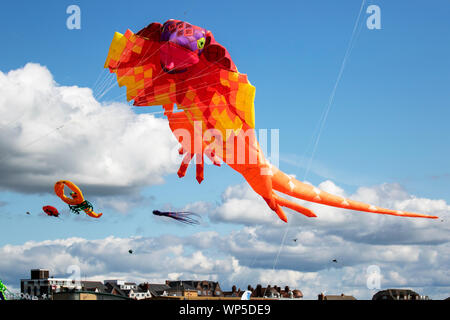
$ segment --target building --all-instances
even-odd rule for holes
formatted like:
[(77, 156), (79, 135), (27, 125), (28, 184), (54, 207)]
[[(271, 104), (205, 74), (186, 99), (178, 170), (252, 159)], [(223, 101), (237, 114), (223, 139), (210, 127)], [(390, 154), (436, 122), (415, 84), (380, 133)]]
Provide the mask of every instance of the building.
[(149, 289), (144, 289), (134, 283), (130, 282), (126, 282), (123, 280), (105, 280), (104, 283), (105, 292), (110, 294), (117, 295), (128, 298), (138, 300), (146, 299), (150, 299), (152, 296)]
[[(251, 298), (259, 298), (282, 299), (302, 299), (303, 295), (301, 291), (297, 289), (290, 290), (289, 286), (285, 286), (284, 289), (276, 285), (272, 287), (270, 284), (265, 288), (258, 284), (255, 289), (249, 285), (246, 289), (252, 292)], [(242, 295), (243, 291), (239, 290), (238, 295)], [(235, 287), (233, 285), (233, 290)]]
[(105, 284), (104, 286), (103, 282), (97, 281), (81, 281), (82, 287), (82, 289), (89, 292), (100, 293), (105, 293)]
[[(139, 300), (148, 299), (210, 299), (214, 300), (221, 299), (240, 299), (244, 291), (233, 286), (232, 291), (224, 292), (221, 288), (219, 282), (204, 280), (178, 280), (176, 281), (166, 280), (165, 284), (151, 284), (146, 282), (138, 285), (133, 282), (127, 282), (123, 280), (83, 281), (67, 278), (55, 278), (50, 276), (49, 270), (45, 269), (33, 269), (31, 272), (31, 279), (21, 279), (21, 292), (33, 299), (76, 300), (96, 300), (129, 299)], [(292, 290), (287, 286), (283, 289), (275, 285), (273, 287), (269, 285), (264, 289), (260, 284), (254, 289), (249, 285), (247, 290), (252, 292), (251, 299), (302, 299), (303, 295), (301, 291), (296, 289)]]
[(143, 291), (149, 291), (152, 297), (163, 296), (168, 296), (168, 295), (170, 291), (171, 287), (166, 284), (157, 284), (143, 283), (139, 285), (139, 288)]
[(409, 289), (386, 289), (388, 290), (383, 290), (376, 293), (372, 298), (372, 300), (429, 300), (428, 296), (421, 296), (417, 293)]
[(81, 281), (76, 281), (75, 279), (65, 278), (58, 278), (50, 277), (49, 270), (43, 269), (32, 269), (31, 272), (31, 279), (21, 279), (21, 294), (37, 297), (48, 297), (55, 292), (60, 292), (76, 290), (82, 290), (82, 285)]
[(167, 296), (171, 297), (175, 297), (194, 298), (199, 296), (199, 292), (200, 291), (196, 290), (195, 286), (192, 281), (171, 281), (167, 280), (166, 282), (166, 286), (168, 287), (165, 291)]
[(193, 296), (202, 297), (223, 297), (224, 295), (222, 290), (218, 282), (204, 280), (202, 281), (191, 280), (187, 281), (173, 281), (167, 280), (165, 284), (169, 287), (166, 291), (169, 296), (176, 296), (195, 297)]
[(355, 297), (350, 295), (346, 295), (343, 293), (340, 295), (325, 295), (322, 293), (318, 295), (318, 300), (357, 300)]
[[(245, 290), (241, 290), (240, 288), (237, 288), (234, 284), (231, 291), (224, 291), (223, 293), (225, 297), (241, 297)], [(250, 289), (250, 284), (249, 287), (249, 291), (254, 291)]]
[(54, 293), (52, 296), (52, 300), (130, 300), (130, 298), (120, 296), (106, 293), (100, 293), (84, 291), (74, 291), (72, 292), (64, 292)]
[[(148, 299), (153, 296), (148, 289), (146, 290), (138, 286), (134, 283), (121, 280), (106, 280), (105, 283), (98, 281), (82, 281), (69, 278), (55, 278), (50, 276), (49, 270), (45, 269), (33, 269), (31, 272), (31, 279), (21, 279), (21, 293), (33, 298), (50, 298), (57, 293), (60, 300), (63, 297), (72, 297), (69, 299), (84, 300), (84, 297), (93, 297), (87, 293), (94, 294), (97, 300), (103, 299), (102, 293), (109, 301), (108, 294), (126, 298), (134, 299), (138, 300), (143, 299)], [(63, 295), (59, 293), (73, 293), (75, 292), (84, 293), (77, 295)]]

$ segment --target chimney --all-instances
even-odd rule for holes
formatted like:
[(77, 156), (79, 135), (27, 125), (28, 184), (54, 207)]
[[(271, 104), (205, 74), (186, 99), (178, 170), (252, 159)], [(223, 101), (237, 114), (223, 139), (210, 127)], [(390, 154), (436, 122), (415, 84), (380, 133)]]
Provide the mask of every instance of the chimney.
[(262, 288), (261, 284), (258, 284), (256, 288), (256, 296), (258, 297), (262, 297)]
[(144, 290), (149, 290), (149, 283), (146, 282), (142, 284), (139, 286)]
[(31, 272), (31, 279), (39, 280), (40, 279), (48, 279), (49, 277), (49, 270), (45, 269), (32, 269)]

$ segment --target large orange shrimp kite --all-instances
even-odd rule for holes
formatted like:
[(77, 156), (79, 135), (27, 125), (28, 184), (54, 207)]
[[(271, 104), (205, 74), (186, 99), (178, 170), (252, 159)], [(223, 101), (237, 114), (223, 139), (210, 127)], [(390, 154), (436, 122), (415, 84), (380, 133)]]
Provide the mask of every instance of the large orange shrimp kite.
[(203, 179), (204, 161), (204, 154), (216, 165), (225, 162), (232, 168), (242, 174), (254, 191), (258, 193), (281, 220), (288, 222), (282, 207), (286, 207), (310, 217), (316, 217), (313, 211), (278, 195), (276, 191), (304, 200), (331, 206), (361, 211), (407, 217), (438, 218), (427, 215), (386, 209), (336, 196), (299, 181), (281, 171), (266, 160), (255, 136), (255, 118), (254, 103), (255, 89), (248, 80), (246, 75), (239, 73), (226, 49), (215, 41), (211, 32), (183, 21), (169, 20), (162, 24), (152, 23), (135, 34), (128, 29), (124, 35), (115, 32), (104, 67), (117, 74), (118, 86), (127, 86), (127, 101), (134, 100), (134, 106), (145, 106), (162, 105), (169, 122), (170, 127), (181, 146), (179, 151), (184, 157), (178, 172), (179, 177), (183, 177), (191, 160), (195, 157), (196, 169), (196, 178), (200, 184)]

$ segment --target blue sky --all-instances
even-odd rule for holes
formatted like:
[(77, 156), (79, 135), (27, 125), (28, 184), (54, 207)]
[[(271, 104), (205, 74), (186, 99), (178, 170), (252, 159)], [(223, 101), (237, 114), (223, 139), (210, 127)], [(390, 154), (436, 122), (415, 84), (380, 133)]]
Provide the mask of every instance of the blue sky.
[[(182, 5), (164, 6), (161, 2), (133, 1), (133, 5), (125, 6), (120, 2), (85, 1), (78, 2), (82, 10), (82, 30), (68, 30), (64, 24), (68, 16), (65, 11), (70, 1), (36, 3), (20, 2), (9, 2), (1, 14), (3, 30), (9, 30), (3, 36), (4, 49), (0, 63), (1, 70), (6, 71), (21, 67), (27, 62), (37, 62), (48, 67), (58, 84), (92, 87), (102, 69), (105, 55), (114, 31), (137, 30), (151, 21), (164, 21), (171, 17), (179, 17), (211, 29), (215, 35), (229, 50), (240, 71), (248, 74), (250, 80), (256, 87), (257, 125), (261, 128), (281, 128), (281, 154), (303, 155), (311, 142), (311, 136), (327, 103), (343, 58), (360, 4), (359, 0), (337, 3), (332, 1), (271, 3), (255, 7), (251, 2), (220, 4), (191, 1), (187, 7)], [(367, 176), (366, 184), (403, 179), (412, 191), (444, 196), (442, 181), (431, 181), (429, 177), (448, 173), (448, 148), (443, 148), (441, 143), (449, 136), (445, 121), (448, 117), (449, 91), (445, 89), (449, 79), (449, 44), (442, 35), (449, 28), (445, 18), (449, 12), (445, 1), (432, 4), (398, 1), (382, 3), (382, 30), (361, 29), (338, 89), (314, 160), (323, 163), (333, 171), (342, 171), (344, 176)], [(104, 96), (105, 101), (119, 96), (122, 91), (117, 89)]]
[[(280, 130), (280, 169), (317, 185), (329, 179), (349, 194), (357, 194), (360, 187), (373, 188), (386, 183), (397, 186), (409, 196), (450, 203), (449, 125), (450, 111), (450, 44), (448, 40), (450, 6), (448, 1), (366, 1), (348, 59), (314, 154), (312, 146), (317, 140), (315, 133), (336, 81), (362, 1), (283, 1), (265, 2), (243, 1), (212, 2), (208, 1), (172, 1), (169, 6), (165, 1), (11, 1), (3, 4), (0, 14), (0, 26), (3, 31), (0, 70), (3, 74), (22, 68), (28, 63), (40, 64), (48, 70), (58, 86), (96, 89), (96, 79), (107, 79), (108, 75), (103, 66), (114, 32), (137, 31), (151, 22), (163, 22), (171, 18), (184, 20), (211, 30), (216, 40), (226, 47), (241, 73), (246, 73), (256, 89), (255, 109), (257, 128)], [(133, 205), (124, 214), (105, 204), (110, 199), (100, 194), (86, 197), (104, 214), (101, 220), (71, 216), (53, 192), (51, 185), (25, 191), (2, 182), (0, 193), (1, 246), (79, 237), (88, 240), (103, 239), (111, 235), (120, 238), (168, 236), (190, 237), (202, 232), (213, 231), (224, 237), (252, 226), (247, 223), (213, 217), (211, 212), (219, 212), (228, 199), (225, 190), (245, 183), (240, 175), (224, 165), (220, 168), (207, 165), (203, 183), (198, 186), (192, 169), (182, 180), (171, 170), (165, 171), (157, 185), (150, 181), (119, 195)], [(204, 221), (201, 226), (192, 228), (160, 220), (151, 215), (152, 209), (201, 205)], [(66, 29), (66, 7), (75, 3), (81, 8), (81, 30)], [(368, 15), (365, 10), (371, 3), (381, 7), (381, 30), (370, 30), (365, 26)], [(124, 90), (111, 81), (111, 89), (98, 101), (104, 104), (125, 103)], [(47, 204), (56, 206), (64, 212), (62, 220), (52, 220), (39, 215), (40, 208)], [(132, 109), (137, 114), (159, 111), (159, 107)], [(280, 232), (273, 243), (279, 244), (283, 237)], [(158, 157), (159, 153), (149, 150), (148, 157)], [(266, 268), (271, 269), (273, 258), (269, 256)], [(337, 229), (328, 226), (322, 226), (327, 233)], [(92, 161), (87, 154), (80, 161)], [(37, 148), (46, 138), (32, 146)], [(25, 215), (26, 210), (32, 212), (32, 216)]]

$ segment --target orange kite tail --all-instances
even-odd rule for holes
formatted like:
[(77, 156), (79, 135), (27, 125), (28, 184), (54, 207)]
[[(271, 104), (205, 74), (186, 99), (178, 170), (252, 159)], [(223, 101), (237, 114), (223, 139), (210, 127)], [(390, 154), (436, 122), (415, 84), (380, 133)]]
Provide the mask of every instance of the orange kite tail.
[[(372, 205), (348, 199), (333, 195), (308, 184), (301, 182), (277, 169), (276, 167), (272, 166), (272, 171), (273, 175), (272, 180), (272, 185), (273, 189), (296, 198), (308, 201), (335, 207), (359, 211), (398, 216), (436, 219), (439, 217), (428, 215), (397, 210), (393, 210), (382, 208)], [(277, 199), (277, 202), (282, 206), (289, 207), (301, 213), (311, 217), (311, 215), (284, 204)], [(282, 200), (289, 201), (284, 199)]]
[(88, 209), (84, 209), (84, 212), (89, 216), (93, 218), (100, 218), (102, 215), (102, 213), (97, 213), (92, 210), (93, 209), (86, 208)]

